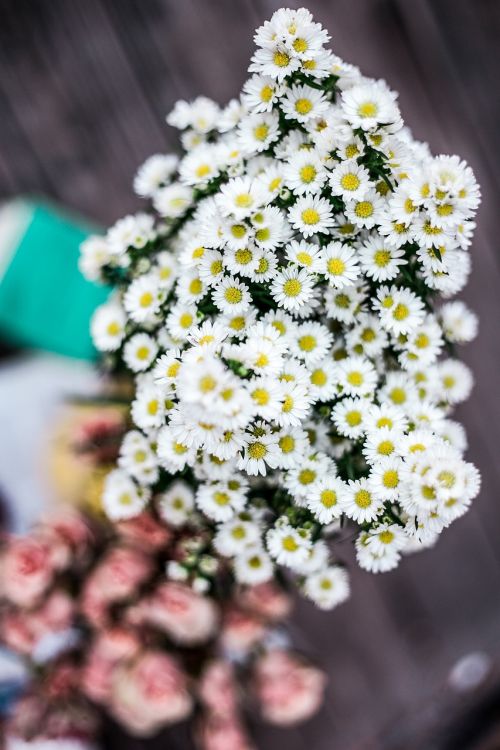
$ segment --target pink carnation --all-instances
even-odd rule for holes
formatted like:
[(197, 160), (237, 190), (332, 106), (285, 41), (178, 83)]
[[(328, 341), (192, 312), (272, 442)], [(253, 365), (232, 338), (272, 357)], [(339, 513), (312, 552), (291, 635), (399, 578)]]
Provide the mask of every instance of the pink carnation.
[(124, 725), (131, 733), (142, 736), (150, 736), (162, 727), (182, 720), (188, 716), (192, 708), (192, 701), (187, 689), (186, 679), (174, 660), (164, 652), (156, 651), (145, 651), (131, 663), (118, 667), (113, 676), (110, 700), (110, 709), (114, 717)]
[(82, 598), (82, 611), (91, 623), (98, 626), (106, 621), (108, 607), (114, 603), (131, 598), (136, 592), (139, 587), (152, 573), (152, 562), (150, 558), (139, 551), (126, 547), (118, 547), (111, 550), (92, 572), (84, 587)]
[(87, 659), (82, 671), (81, 684), (84, 693), (92, 700), (98, 703), (104, 703), (109, 699), (114, 671), (121, 661), (130, 659), (138, 652), (140, 644), (136, 634), (125, 628), (116, 627), (104, 631), (100, 634), (92, 645)]
[(237, 688), (235, 678), (234, 669), (231, 664), (222, 660), (216, 660), (207, 665), (200, 679), (199, 688), (199, 696), (201, 701), (210, 713), (216, 714), (222, 716), (234, 716), (237, 712)]
[(291, 597), (280, 587), (275, 583), (270, 581), (246, 588), (240, 593), (239, 600), (242, 606), (247, 609), (269, 621), (277, 621), (285, 619), (290, 613), (293, 605)]
[(250, 650), (265, 637), (266, 629), (265, 625), (260, 618), (254, 616), (250, 613), (236, 607), (232, 607), (225, 613), (224, 618), (221, 636), (221, 641), (224, 648), (230, 652), (245, 652)]
[(14, 604), (23, 607), (33, 607), (48, 588), (54, 579), (54, 568), (50, 549), (47, 544), (34, 535), (11, 540), (4, 551), (0, 560), (0, 588), (4, 597)]
[(131, 519), (118, 523), (118, 532), (131, 544), (147, 552), (153, 553), (167, 546), (172, 538), (172, 534), (168, 527), (163, 523), (158, 522), (151, 513), (146, 511)]
[(256, 692), (264, 718), (274, 724), (285, 726), (301, 722), (311, 717), (319, 708), (322, 702), (326, 679), (324, 674), (320, 670), (308, 665), (303, 664), (298, 658), (288, 652), (276, 650), (266, 654), (258, 660), (255, 671), (255, 684)]
[(206, 596), (200, 595), (184, 584), (176, 582), (165, 582), (158, 587), (149, 599), (139, 606), (142, 620), (163, 630), (175, 641), (181, 644), (191, 645), (207, 641), (215, 632), (218, 620), (218, 614), (214, 602)]

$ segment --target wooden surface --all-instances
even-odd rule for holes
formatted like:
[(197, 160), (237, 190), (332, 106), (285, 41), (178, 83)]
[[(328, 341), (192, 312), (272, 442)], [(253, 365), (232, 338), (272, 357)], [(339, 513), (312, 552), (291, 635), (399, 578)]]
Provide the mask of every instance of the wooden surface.
[[(457, 152), (470, 161), (483, 187), (484, 199), (473, 249), (474, 272), (465, 297), (481, 317), (481, 337), (465, 351), (465, 359), (473, 365), (478, 382), (473, 396), (461, 412), (471, 443), (470, 455), (483, 471), (483, 490), (472, 511), (449, 530), (435, 549), (407, 560), (396, 572), (376, 577), (358, 571), (353, 577), (352, 601), (328, 616), (302, 603), (292, 625), (298, 642), (329, 671), (328, 704), (319, 717), (302, 728), (284, 733), (257, 726), (258, 747), (264, 750), (281, 746), (291, 750), (418, 750), (473, 748), (499, 750), (500, 738), (486, 739), (486, 725), (495, 724), (499, 708), (494, 672), (481, 694), (459, 698), (445, 685), (453, 662), (468, 652), (483, 651), (500, 664), (500, 518), (499, 497), (500, 400), (498, 396), (500, 296), (499, 250), (496, 227), (498, 209), (500, 100), (498, 96), (500, 13), (499, 0), (310, 0), (309, 7), (331, 32), (333, 50), (371, 75), (385, 77), (399, 93), (404, 116), (418, 137), (429, 141), (435, 152)], [(22, 192), (46, 194), (106, 224), (138, 206), (130, 185), (136, 167), (149, 153), (175, 146), (174, 134), (164, 124), (164, 116), (176, 99), (204, 93), (224, 103), (241, 88), (252, 47), (252, 30), (281, 4), (271, 0), (0, 0), (0, 191), (4, 198)], [(158, 748), (185, 747), (178, 739), (158, 742)], [(347, 544), (340, 556), (352, 557)], [(455, 724), (454, 734), (441, 725)]]

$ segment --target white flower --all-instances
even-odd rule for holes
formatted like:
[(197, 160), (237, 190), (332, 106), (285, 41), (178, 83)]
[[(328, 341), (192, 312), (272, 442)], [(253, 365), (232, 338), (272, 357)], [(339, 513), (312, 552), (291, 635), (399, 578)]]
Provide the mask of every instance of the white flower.
[(218, 526), (217, 532), (214, 538), (213, 543), (215, 548), (221, 555), (229, 557), (239, 555), (245, 551), (247, 547), (255, 548), (259, 541), (261, 532), (259, 527), (251, 518), (249, 514), (244, 512), (233, 519)]
[(310, 447), (307, 433), (298, 428), (288, 426), (283, 428), (275, 434), (277, 442), (277, 451), (276, 458), (277, 466), (282, 469), (290, 469), (302, 460), (303, 457)]
[(331, 566), (319, 572), (314, 573), (306, 578), (304, 585), (304, 594), (315, 603), (320, 609), (329, 610), (345, 601), (349, 597), (350, 589), (347, 573), (341, 566)]
[(406, 288), (399, 288), (394, 287), (380, 287), (377, 293), (377, 298), (373, 303), (373, 307), (378, 313), (383, 327), (396, 335), (407, 334), (417, 329), (424, 319), (424, 307), (422, 301), (410, 290)]
[(279, 524), (271, 528), (266, 535), (266, 545), (272, 558), (273, 558), (280, 564), (298, 571), (307, 559), (311, 548), (311, 543), (308, 535), (302, 533), (286, 523)]
[(233, 517), (235, 513), (241, 511), (245, 504), (246, 498), (244, 492), (234, 492), (223, 482), (217, 482), (205, 485), (201, 484), (196, 491), (195, 500), (196, 506), (208, 517), (216, 521), (226, 521)]
[(138, 170), (133, 183), (135, 192), (140, 196), (145, 197), (152, 197), (159, 188), (167, 183), (174, 173), (178, 163), (178, 156), (171, 154), (156, 154), (149, 157), (141, 166)]
[(267, 149), (279, 136), (279, 122), (278, 115), (272, 111), (265, 113), (257, 113), (244, 117), (239, 124), (238, 129), (238, 136), (240, 148), (247, 154), (258, 153)]
[(302, 149), (293, 155), (285, 167), (284, 172), (284, 181), (288, 188), (294, 193), (298, 195), (305, 193), (316, 193), (320, 191), (327, 177), (327, 173), (319, 156), (314, 150), (306, 149)]
[(467, 307), (463, 302), (457, 300), (444, 304), (438, 312), (443, 331), (448, 340), (454, 343), (466, 343), (471, 341), (477, 336), (478, 323), (477, 316), (471, 311)]
[(158, 311), (161, 301), (161, 296), (159, 292), (159, 285), (157, 277), (153, 274), (145, 274), (132, 281), (127, 290), (124, 296), (124, 306), (131, 319), (135, 322), (139, 323), (154, 319), (155, 315)]
[(383, 504), (381, 500), (377, 498), (368, 480), (363, 478), (363, 479), (348, 482), (346, 488), (340, 499), (341, 505), (344, 512), (348, 517), (359, 523), (362, 523), (374, 520), (383, 509)]
[(120, 469), (115, 469), (106, 476), (102, 500), (104, 509), (108, 518), (114, 521), (124, 520), (138, 515), (144, 508), (149, 498), (149, 492), (146, 488), (138, 486), (125, 472)]
[(220, 194), (216, 198), (217, 204), (221, 212), (227, 216), (232, 216), (239, 220), (246, 218), (252, 214), (264, 205), (265, 196), (262, 188), (258, 182), (248, 177), (238, 177), (233, 179), (221, 186)]
[(286, 246), (286, 255), (288, 260), (293, 263), (308, 270), (313, 273), (322, 273), (324, 265), (320, 247), (304, 240), (299, 241), (293, 240)]
[(168, 115), (166, 119), (168, 124), (179, 129), (183, 130), (190, 127), (200, 133), (207, 133), (216, 127), (220, 114), (220, 110), (217, 104), (205, 96), (201, 96), (190, 102), (181, 100), (176, 103), (173, 109)]
[(161, 188), (155, 193), (153, 201), (155, 207), (159, 214), (170, 219), (174, 219), (182, 216), (191, 205), (193, 198), (193, 192), (192, 188), (174, 182), (174, 184)]
[(463, 363), (458, 360), (448, 359), (438, 364), (438, 372), (439, 384), (441, 391), (441, 399), (453, 404), (459, 403), (467, 399), (471, 392), (473, 385), (473, 377), (468, 367)]
[(283, 92), (283, 87), (273, 78), (269, 76), (255, 75), (246, 81), (243, 87), (242, 100), (247, 107), (255, 112), (266, 112), (271, 111), (274, 105)]
[(347, 202), (345, 212), (347, 219), (353, 223), (356, 227), (369, 229), (379, 222), (383, 214), (385, 206), (382, 199), (375, 190), (369, 190), (360, 198), (356, 198)]
[(298, 230), (306, 237), (319, 233), (325, 233), (334, 223), (331, 204), (323, 198), (313, 195), (307, 195), (299, 198), (296, 202), (289, 210), (289, 219), (292, 226)]
[(298, 58), (292, 56), (283, 44), (279, 43), (271, 47), (267, 47), (258, 49), (252, 58), (252, 61), (249, 67), (249, 72), (257, 72), (281, 81), (291, 73), (300, 67), (300, 62)]
[(223, 314), (242, 314), (250, 305), (250, 296), (248, 288), (245, 284), (234, 277), (225, 276), (214, 288), (212, 292), (212, 298), (214, 303)]
[(158, 348), (154, 339), (146, 333), (139, 333), (132, 336), (126, 343), (123, 350), (123, 358), (128, 368), (134, 372), (140, 372), (148, 369), (155, 358), (157, 354)]
[(340, 478), (331, 476), (332, 477), (323, 477), (313, 484), (308, 497), (307, 506), (321, 524), (329, 525), (334, 519), (340, 518), (343, 511), (341, 503), (341, 498), (346, 494), (346, 485)]
[(377, 382), (377, 374), (371, 362), (367, 358), (360, 356), (352, 356), (339, 361), (337, 367), (339, 385), (340, 385), (345, 393), (352, 396), (366, 396), (371, 394), (375, 389)]
[(399, 109), (396, 103), (397, 95), (390, 91), (383, 81), (358, 84), (342, 92), (341, 106), (346, 118), (354, 128), (361, 128), (365, 130), (371, 130), (380, 126), (391, 126), (392, 131), (401, 126), (401, 119)]
[(266, 476), (268, 468), (276, 468), (278, 461), (278, 452), (276, 436), (268, 431), (262, 423), (256, 423), (255, 427), (251, 433), (246, 433), (243, 454), (238, 461), (238, 468), (243, 470), (250, 475), (261, 475)]
[(306, 366), (310, 367), (316, 364), (325, 358), (331, 347), (333, 340), (333, 336), (325, 325), (315, 322), (307, 322), (298, 324), (291, 338), (291, 345), (294, 355), (305, 362)]
[(255, 585), (266, 582), (273, 577), (274, 567), (270, 557), (260, 546), (249, 547), (235, 558), (234, 565), (236, 580), (240, 583), (250, 585)]
[(118, 462), (118, 466), (131, 476), (139, 483), (145, 485), (150, 485), (155, 483), (158, 478), (158, 466), (155, 454), (150, 443), (144, 435), (138, 431), (134, 430), (127, 433), (124, 437), (120, 448), (120, 452)]
[(330, 284), (337, 288), (341, 288), (352, 285), (359, 275), (359, 269), (354, 249), (338, 242), (331, 242), (322, 249), (322, 256), (324, 264), (324, 272)]
[(99, 351), (116, 351), (120, 346), (123, 340), (125, 333), (126, 316), (122, 308), (117, 301), (111, 301), (98, 307), (94, 313), (91, 320), (91, 333), (94, 344)]
[(359, 261), (364, 273), (375, 281), (381, 282), (391, 280), (397, 276), (401, 266), (407, 264), (403, 250), (392, 246), (384, 242), (384, 238), (377, 236), (373, 236), (362, 245), (359, 251)]
[[(356, 554), (358, 563), (362, 569), (373, 573), (386, 572), (392, 570), (399, 564), (401, 557), (397, 548), (393, 548), (390, 544), (382, 548), (381, 545), (370, 543), (373, 537), (370, 532), (362, 532), (358, 537), (356, 541)], [(393, 537), (385, 534), (383, 538), (391, 538)]]
[(329, 183), (333, 194), (341, 196), (347, 200), (361, 200), (371, 186), (369, 173), (363, 166), (359, 165), (356, 159), (348, 159), (336, 165), (330, 173), (329, 178)]
[(157, 496), (157, 505), (160, 516), (170, 525), (176, 527), (184, 525), (189, 518), (194, 506), (194, 494), (191, 488), (184, 482), (179, 480), (172, 483), (165, 492)]
[(363, 398), (343, 398), (335, 404), (332, 410), (331, 417), (339, 434), (349, 438), (358, 439), (367, 429), (366, 423), (367, 415), (369, 412), (370, 402)]
[(293, 266), (289, 266), (277, 272), (271, 284), (271, 293), (278, 305), (286, 310), (296, 310), (308, 302), (311, 298), (313, 293), (314, 277), (305, 269), (299, 269)]
[(154, 221), (152, 217), (143, 213), (139, 213), (133, 216), (129, 215), (118, 221), (109, 229), (106, 237), (109, 250), (111, 254), (119, 256), (124, 254), (129, 247), (140, 249), (144, 248), (146, 244), (155, 238)]
[(296, 120), (303, 123), (321, 116), (328, 108), (328, 102), (321, 92), (306, 85), (295, 85), (286, 90), (285, 96), (280, 101), (280, 106), (286, 118)]
[(101, 270), (111, 259), (110, 252), (107, 241), (103, 236), (91, 235), (82, 242), (80, 246), (80, 255), (78, 261), (78, 266), (80, 271), (85, 278), (90, 281), (102, 281)]
[(371, 489), (377, 498), (383, 501), (396, 501), (405, 488), (404, 481), (403, 465), (401, 460), (392, 454), (392, 456), (380, 457), (372, 467), (369, 476), (369, 484)]

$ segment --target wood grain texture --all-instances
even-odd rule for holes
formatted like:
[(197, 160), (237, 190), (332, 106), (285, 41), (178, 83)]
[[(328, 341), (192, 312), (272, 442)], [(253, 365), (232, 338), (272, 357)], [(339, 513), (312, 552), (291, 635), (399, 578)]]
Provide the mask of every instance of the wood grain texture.
[[(488, 683), (479, 697), (456, 698), (447, 687), (447, 675), (455, 660), (469, 651), (484, 650), (500, 664), (500, 610), (499, 606), (500, 536), (499, 484), (500, 400), (498, 396), (500, 295), (500, 269), (496, 225), (498, 210), (500, 101), (498, 97), (500, 2), (492, 0), (310, 0), (309, 9), (330, 29), (334, 51), (372, 75), (386, 78), (399, 93), (402, 112), (417, 137), (429, 141), (434, 152), (457, 152), (470, 161), (482, 185), (484, 197), (474, 249), (474, 273), (464, 296), (481, 317), (481, 335), (464, 353), (477, 375), (476, 391), (460, 414), (467, 427), (471, 445), (470, 456), (483, 470), (483, 492), (468, 516), (455, 524), (435, 549), (409, 559), (395, 572), (377, 578), (355, 571), (352, 601), (328, 616), (301, 602), (291, 628), (296, 641), (325, 667), (329, 675), (328, 702), (319, 716), (303, 727), (283, 733), (257, 724), (258, 747), (266, 750), (281, 745), (291, 750), (418, 750), (500, 747), (500, 740), (474, 739), (445, 728), (471, 710), (470, 726), (486, 726), (499, 707)], [(164, 116), (177, 98), (189, 98), (202, 93), (224, 102), (240, 90), (253, 46), (252, 30), (282, 4), (279, 0), (5, 0), (0, 0), (0, 191), (3, 198), (22, 192), (45, 194), (106, 224), (140, 205), (130, 187), (135, 169), (149, 153), (174, 147), (176, 135), (164, 125)], [(183, 732), (154, 743), (159, 749), (189, 746)], [(133, 747), (110, 733), (108, 747)], [(339, 546), (339, 557), (352, 560), (350, 545)], [(479, 708), (491, 700), (493, 708), (487, 715)]]

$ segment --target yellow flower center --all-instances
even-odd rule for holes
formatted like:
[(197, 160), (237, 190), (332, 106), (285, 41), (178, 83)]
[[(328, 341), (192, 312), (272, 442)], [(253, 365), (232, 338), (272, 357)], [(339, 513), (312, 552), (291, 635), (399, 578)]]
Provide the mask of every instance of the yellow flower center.
[(324, 386), (327, 382), (327, 376), (324, 370), (320, 369), (315, 369), (311, 374), (310, 379), (312, 384), (318, 387)]
[(247, 450), (249, 457), (252, 459), (260, 460), (264, 458), (267, 453), (267, 449), (264, 443), (256, 441), (250, 444)]
[(363, 508), (367, 508), (372, 504), (371, 494), (365, 489), (359, 489), (355, 494), (354, 500), (358, 507)]
[(269, 132), (269, 126), (263, 122), (262, 124), (254, 128), (253, 133), (256, 140), (261, 141), (265, 141), (268, 136)]
[(355, 214), (360, 218), (369, 218), (373, 213), (373, 204), (369, 201), (362, 201), (357, 203), (355, 209)]
[(285, 67), (289, 65), (290, 59), (288, 55), (285, 52), (277, 51), (274, 53), (273, 60), (274, 64), (278, 67)]
[(280, 448), (283, 453), (289, 453), (293, 451), (295, 447), (295, 440), (291, 435), (286, 435), (279, 439), (278, 444)]
[(203, 289), (203, 285), (200, 279), (196, 278), (190, 282), (189, 289), (190, 293), (194, 295), (197, 295), (201, 293)]
[(241, 302), (243, 295), (241, 290), (235, 287), (228, 287), (224, 293), (224, 297), (227, 302), (231, 304), (237, 304)]
[(352, 427), (358, 426), (362, 422), (362, 417), (361, 412), (357, 411), (351, 411), (346, 413), (345, 418), (348, 425)]
[(141, 307), (148, 307), (152, 304), (153, 300), (153, 296), (150, 292), (146, 292), (141, 295), (141, 296), (139, 300), (139, 303)]
[(311, 335), (305, 335), (300, 337), (298, 341), (299, 345), (299, 348), (303, 351), (309, 352), (314, 350), (317, 345), (317, 341), (315, 337)]
[(381, 455), (387, 456), (393, 453), (394, 449), (394, 445), (392, 441), (388, 440), (383, 440), (378, 446), (377, 452)]
[(387, 470), (383, 475), (382, 481), (384, 486), (387, 488), (393, 489), (397, 487), (399, 483), (399, 476), (397, 471), (393, 470)]
[(248, 249), (242, 249), (235, 252), (235, 258), (238, 264), (242, 265), (246, 265), (252, 261), (253, 257), (252, 252)]
[(327, 269), (329, 274), (334, 275), (341, 275), (345, 271), (346, 265), (342, 259), (338, 258), (330, 258), (327, 263)]
[(114, 322), (109, 323), (106, 330), (109, 335), (114, 336), (118, 335), (121, 331), (121, 327), (116, 321), (112, 321)]
[(359, 105), (358, 110), (358, 116), (365, 118), (375, 117), (378, 111), (378, 108), (375, 102), (370, 101), (366, 101)]
[(301, 217), (304, 224), (309, 225), (314, 225), (318, 223), (320, 219), (320, 215), (318, 211), (312, 208), (309, 208), (302, 211)]
[(312, 109), (313, 106), (311, 101), (306, 98), (299, 98), (295, 103), (295, 109), (297, 113), (304, 115), (308, 114)]
[(302, 290), (302, 286), (301, 282), (297, 279), (289, 279), (285, 281), (283, 287), (283, 291), (286, 296), (291, 297), (295, 297), (299, 295)]
[(243, 224), (236, 224), (231, 226), (231, 231), (232, 235), (236, 238), (241, 238), (246, 235), (247, 230), (245, 225)]
[(352, 173), (347, 173), (342, 176), (340, 182), (341, 186), (346, 190), (353, 191), (357, 190), (360, 185), (360, 179), (356, 174)]
[(271, 99), (273, 95), (273, 89), (270, 85), (266, 85), (261, 89), (260, 93), (260, 97), (262, 101), (268, 103)]
[(337, 504), (337, 497), (336, 492), (330, 489), (326, 489), (321, 492), (320, 497), (320, 502), (324, 507), (329, 508)]
[(140, 346), (136, 351), (136, 355), (139, 360), (146, 360), (149, 356), (150, 351), (148, 347), (146, 346)]
[(193, 321), (193, 315), (190, 313), (186, 312), (181, 315), (179, 319), (179, 323), (181, 327), (186, 329), (190, 327), (192, 325)]
[(373, 257), (375, 264), (379, 267), (383, 267), (387, 266), (391, 259), (391, 255), (390, 251), (383, 249), (376, 251)]
[(305, 165), (301, 168), (299, 172), (300, 178), (304, 183), (308, 184), (312, 182), (315, 178), (317, 174), (317, 170), (314, 166), (309, 164), (310, 165)]

